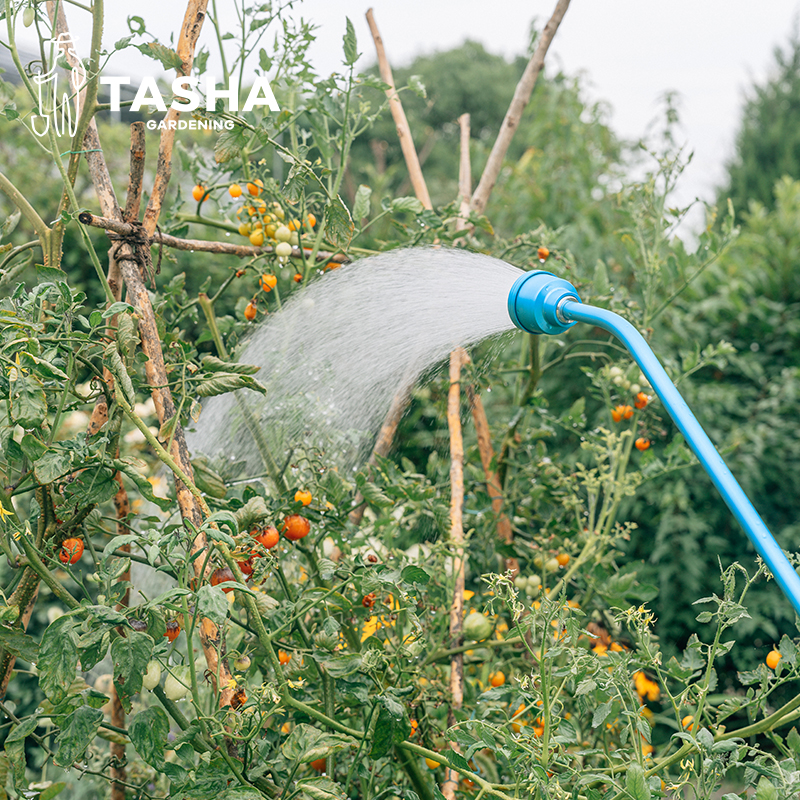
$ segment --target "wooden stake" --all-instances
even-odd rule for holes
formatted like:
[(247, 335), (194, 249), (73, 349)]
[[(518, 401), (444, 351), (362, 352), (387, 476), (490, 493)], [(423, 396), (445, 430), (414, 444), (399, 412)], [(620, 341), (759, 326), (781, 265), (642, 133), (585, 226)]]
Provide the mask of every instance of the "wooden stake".
[(478, 214), (484, 213), (489, 198), (501, 169), (504, 158), (521, 119), (522, 114), (529, 101), (538, 76), (544, 64), (544, 59), (555, 34), (570, 4), (570, 0), (558, 0), (555, 11), (542, 32), (535, 51), (528, 64), (519, 82), (477, 187), (472, 197), (470, 208)]
[(428, 209), (432, 207), (426, 183), (423, 176), (411, 133), (405, 113), (395, 87), (391, 68), (386, 55), (382, 39), (379, 33), (372, 8), (366, 12), (366, 17), (375, 44), (381, 78), (390, 88), (386, 90), (390, 108), (396, 127), (399, 140), (410, 178), (417, 199)]
[(470, 135), (470, 114), (464, 113), (458, 119), (460, 130), (460, 153), (458, 189), (460, 206), (459, 211), (459, 216), (456, 221), (456, 230), (463, 230), (469, 227), (467, 221), (469, 214), (469, 207), (472, 190), (471, 166), (469, 149)]
[[(462, 641), (464, 606), (465, 571), (463, 524), (464, 481), (463, 474), (464, 451), (460, 415), (460, 386), (462, 366), (470, 361), (464, 348), (457, 348), (451, 353), (449, 371), (450, 385), (448, 395), (447, 416), (450, 439), (451, 466), (450, 471), (451, 494), (450, 515), (450, 547), (452, 555), (454, 587), (449, 619), (450, 648), (458, 648)], [(448, 714), (448, 727), (455, 724), (455, 712), (463, 706), (463, 653), (459, 652), (451, 657), (450, 670), (450, 708)], [(442, 792), (446, 800), (454, 800), (460, 774), (448, 768), (442, 787)], [(459, 751), (454, 742), (452, 748)]]

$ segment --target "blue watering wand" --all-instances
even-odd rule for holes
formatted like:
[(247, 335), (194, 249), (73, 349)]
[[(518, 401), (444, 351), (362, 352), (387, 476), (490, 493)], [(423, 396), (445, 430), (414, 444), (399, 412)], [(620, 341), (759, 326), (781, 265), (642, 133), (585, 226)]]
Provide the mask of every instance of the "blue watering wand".
[(612, 312), (582, 303), (575, 288), (568, 282), (546, 271), (537, 270), (525, 273), (515, 281), (508, 298), (508, 313), (514, 325), (527, 332), (538, 334), (555, 334), (564, 332), (577, 322), (589, 323), (613, 334), (625, 345), (689, 444), (732, 512), (767, 565), (796, 612), (800, 615), (800, 578), (706, 434), (643, 337), (627, 320)]

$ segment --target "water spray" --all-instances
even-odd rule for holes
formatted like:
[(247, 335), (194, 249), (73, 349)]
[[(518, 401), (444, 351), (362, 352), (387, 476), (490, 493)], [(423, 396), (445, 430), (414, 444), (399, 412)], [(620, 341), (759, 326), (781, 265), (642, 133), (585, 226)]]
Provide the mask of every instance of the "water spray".
[(545, 271), (538, 270), (525, 273), (516, 280), (508, 296), (508, 313), (515, 326), (527, 332), (537, 334), (561, 334), (578, 322), (585, 322), (609, 332), (622, 342), (635, 360), (727, 504), (770, 569), (779, 585), (797, 613), (800, 614), (800, 577), (743, 491), (643, 337), (627, 320), (612, 312), (582, 303), (575, 288), (567, 281)]

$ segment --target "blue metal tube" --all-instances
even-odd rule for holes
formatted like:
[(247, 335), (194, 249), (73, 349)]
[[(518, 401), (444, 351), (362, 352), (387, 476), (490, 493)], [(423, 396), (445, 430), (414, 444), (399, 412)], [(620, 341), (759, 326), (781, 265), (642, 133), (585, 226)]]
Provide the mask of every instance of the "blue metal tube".
[(549, 311), (563, 323), (583, 322), (602, 328), (620, 339), (630, 352), (719, 491), (729, 508), (740, 523), (758, 552), (769, 567), (776, 580), (798, 614), (800, 614), (800, 578), (698, 422), (645, 340), (633, 325), (615, 313), (581, 303), (573, 296), (562, 297), (555, 307), (550, 305)]

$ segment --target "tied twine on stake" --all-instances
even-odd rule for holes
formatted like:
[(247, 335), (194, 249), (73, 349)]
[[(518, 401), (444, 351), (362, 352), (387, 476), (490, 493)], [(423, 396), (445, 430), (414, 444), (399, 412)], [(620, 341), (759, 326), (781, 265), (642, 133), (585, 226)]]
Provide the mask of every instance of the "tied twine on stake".
[[(106, 234), (109, 240), (116, 243), (112, 250), (111, 257), (116, 260), (122, 246), (127, 243), (132, 249), (136, 260), (139, 265), (142, 276), (149, 279), (152, 289), (156, 290), (155, 276), (160, 274), (163, 250), (163, 243), (160, 239), (161, 234), (160, 227), (156, 225), (159, 237), (148, 237), (144, 224), (136, 220), (129, 220), (125, 227), (131, 229), (125, 233), (107, 229)], [(94, 217), (90, 212), (82, 212), (78, 218), (82, 224), (91, 225)], [(155, 241), (158, 245), (158, 252), (156, 264), (154, 269), (151, 251), (151, 247)]]

